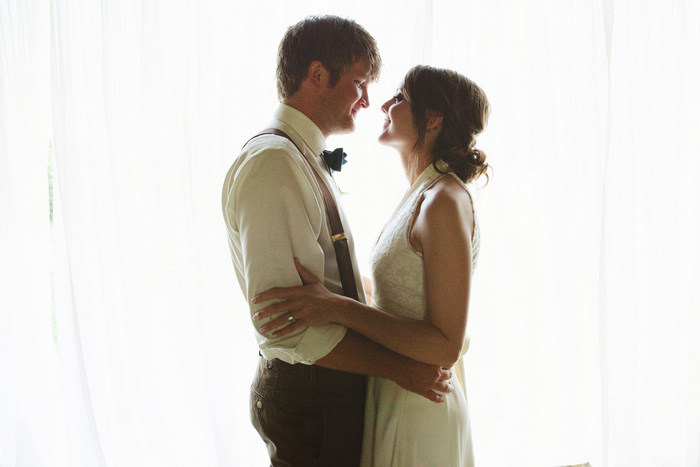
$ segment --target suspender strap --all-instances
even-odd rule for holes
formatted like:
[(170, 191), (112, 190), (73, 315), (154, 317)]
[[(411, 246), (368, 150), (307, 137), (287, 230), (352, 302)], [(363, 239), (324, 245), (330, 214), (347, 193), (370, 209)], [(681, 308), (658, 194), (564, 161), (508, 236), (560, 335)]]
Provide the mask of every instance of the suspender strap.
[(323, 196), (331, 230), (331, 234), (334, 247), (344, 295), (359, 301), (357, 292), (357, 288), (347, 239), (339, 215), (337, 206), (326, 184), (321, 177), (307, 159), (303, 152), (289, 136), (281, 130), (274, 128), (268, 128), (253, 136), (251, 140), (259, 136), (270, 134), (283, 137), (291, 141), (300, 153), (306, 162), (314, 176)]

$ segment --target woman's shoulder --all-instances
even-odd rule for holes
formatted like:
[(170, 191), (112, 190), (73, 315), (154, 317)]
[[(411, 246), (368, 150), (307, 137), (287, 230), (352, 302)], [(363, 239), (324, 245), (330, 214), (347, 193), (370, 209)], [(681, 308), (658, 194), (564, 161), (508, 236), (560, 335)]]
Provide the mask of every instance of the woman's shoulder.
[(423, 192), (415, 217), (410, 236), (411, 243), (417, 251), (423, 253), (424, 241), (433, 242), (437, 241), (444, 246), (466, 242), (473, 237), (474, 215), (470, 196), (460, 182), (451, 176), (445, 175)]
[(435, 211), (435, 215), (447, 215), (457, 213), (467, 213), (471, 216), (473, 213), (473, 208), (471, 196), (463, 183), (454, 177), (449, 175), (445, 175), (438, 179), (435, 183), (425, 190), (422, 196), (421, 211)]

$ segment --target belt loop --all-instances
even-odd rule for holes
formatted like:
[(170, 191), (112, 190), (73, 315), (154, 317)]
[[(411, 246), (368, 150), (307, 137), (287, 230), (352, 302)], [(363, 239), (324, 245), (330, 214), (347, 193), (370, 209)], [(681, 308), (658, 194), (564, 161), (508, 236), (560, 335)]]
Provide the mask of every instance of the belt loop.
[(316, 365), (310, 365), (310, 382), (316, 382), (316, 376), (315, 372), (316, 368)]

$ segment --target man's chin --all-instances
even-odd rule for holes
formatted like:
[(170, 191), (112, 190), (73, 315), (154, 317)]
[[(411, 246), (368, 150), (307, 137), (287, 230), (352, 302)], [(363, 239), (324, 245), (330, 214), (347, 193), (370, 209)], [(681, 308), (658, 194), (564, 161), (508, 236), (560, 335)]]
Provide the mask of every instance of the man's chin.
[(345, 134), (354, 132), (355, 128), (355, 126), (354, 121), (350, 121), (345, 124), (340, 128), (338, 129), (337, 134)]

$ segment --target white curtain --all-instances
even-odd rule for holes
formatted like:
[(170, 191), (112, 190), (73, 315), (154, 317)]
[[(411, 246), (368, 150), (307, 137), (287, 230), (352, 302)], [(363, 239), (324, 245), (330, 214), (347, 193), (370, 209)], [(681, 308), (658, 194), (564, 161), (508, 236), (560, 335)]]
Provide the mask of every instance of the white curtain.
[[(237, 433), (248, 413), (235, 410), (231, 391), (237, 381), (246, 381), (250, 375), (236, 364), (240, 356), (233, 337), (251, 340), (249, 334), (235, 331), (232, 276), (220, 231), (219, 195), (221, 154), (232, 153), (233, 96), (236, 68), (230, 52), (239, 38), (228, 29), (235, 21), (232, 6), (217, 5), (215, 10), (193, 2), (123, 2), (61, 1), (52, 3), (51, 44), (53, 118), (59, 199), (57, 221), (57, 303), (58, 341), (69, 435), (70, 465), (230, 465), (240, 459)], [(254, 345), (248, 341), (242, 351), (255, 355)]]
[[(700, 346), (700, 250), (700, 86), (700, 1), (453, 1), (259, 2), (255, 5), (188, 1), (2, 1), (0, 8), (0, 465), (266, 465), (265, 450), (248, 420), (247, 395), (257, 351), (230, 263), (219, 206), (221, 179), (243, 142), (267, 122), (276, 104), (274, 77), (276, 47), (286, 27), (309, 14), (331, 13), (356, 19), (376, 37), (385, 63), (381, 81), (370, 88), (371, 107), (360, 114), (355, 134), (330, 138), (329, 146), (344, 146), (352, 162), (337, 176), (364, 265), (376, 237), (406, 186), (396, 155), (375, 142), (383, 118), (378, 106), (391, 96), (410, 65), (424, 63), (456, 69), (481, 84), (493, 105), (489, 126), (479, 141), (494, 169), (490, 184), (479, 191), (477, 207), (483, 235), (482, 254), (476, 274), (468, 328), (473, 343), (464, 363), (478, 465), (561, 465), (588, 462), (595, 466), (700, 466)], [(51, 135), (55, 152), (53, 229), (48, 221), (47, 159)], [(57, 344), (52, 340), (51, 315), (51, 270), (54, 278)]]
[(47, 174), (50, 134), (49, 30), (49, 9), (38, 3), (1, 2), (0, 8), (0, 466), (27, 465), (40, 465), (43, 458), (65, 460), (66, 442), (57, 358), (51, 331), (50, 232)]

